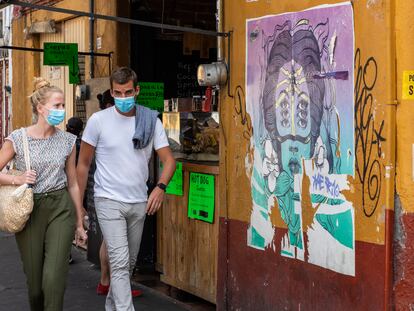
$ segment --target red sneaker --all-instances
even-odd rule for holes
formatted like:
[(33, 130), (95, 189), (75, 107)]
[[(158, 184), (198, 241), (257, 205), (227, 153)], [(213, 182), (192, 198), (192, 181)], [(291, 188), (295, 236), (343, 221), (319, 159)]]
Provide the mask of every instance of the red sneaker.
[(131, 290), (132, 297), (138, 297), (142, 295), (143, 294), (141, 290)]
[(107, 295), (109, 291), (109, 287), (111, 286), (107, 285), (103, 285), (100, 283), (99, 283), (96, 289), (96, 291), (98, 295), (102, 295), (106, 296)]

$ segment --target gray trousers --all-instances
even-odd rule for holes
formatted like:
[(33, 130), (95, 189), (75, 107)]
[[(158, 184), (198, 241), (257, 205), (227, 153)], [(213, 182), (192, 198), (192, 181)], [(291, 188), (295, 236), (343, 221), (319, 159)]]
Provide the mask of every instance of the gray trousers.
[(139, 250), (146, 214), (146, 203), (124, 203), (104, 198), (95, 198), (95, 207), (100, 227), (107, 246), (111, 274), (110, 289), (106, 299), (106, 303), (105, 307), (106, 311), (135, 311), (132, 300), (130, 280), (136, 261)]

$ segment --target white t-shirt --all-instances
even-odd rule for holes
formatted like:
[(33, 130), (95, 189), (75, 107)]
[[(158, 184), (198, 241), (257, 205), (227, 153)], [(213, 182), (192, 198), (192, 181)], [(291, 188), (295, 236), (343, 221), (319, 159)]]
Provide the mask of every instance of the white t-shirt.
[(82, 137), (83, 141), (95, 147), (96, 172), (94, 176), (95, 182), (94, 191), (96, 197), (102, 197), (126, 203), (138, 203), (147, 201), (147, 188), (146, 183), (148, 179), (148, 165), (153, 149), (157, 150), (164, 147), (169, 146), (168, 140), (163, 127), (161, 121), (157, 119), (154, 136), (148, 146), (143, 149), (135, 149), (132, 140), (135, 130), (135, 117), (127, 117), (122, 115), (113, 107), (111, 107), (93, 114), (88, 121)]

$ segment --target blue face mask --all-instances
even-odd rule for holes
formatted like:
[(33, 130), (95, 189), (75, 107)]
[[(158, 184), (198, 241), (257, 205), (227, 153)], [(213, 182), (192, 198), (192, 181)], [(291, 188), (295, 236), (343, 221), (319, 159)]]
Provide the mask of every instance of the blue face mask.
[(123, 113), (126, 113), (132, 110), (132, 109), (135, 105), (135, 97), (133, 96), (129, 97), (125, 97), (125, 98), (118, 97), (114, 97), (114, 99), (115, 105), (118, 110)]
[(54, 126), (56, 126), (63, 122), (65, 117), (65, 110), (55, 109), (46, 109), (50, 112), (49, 113), (46, 119), (49, 125)]

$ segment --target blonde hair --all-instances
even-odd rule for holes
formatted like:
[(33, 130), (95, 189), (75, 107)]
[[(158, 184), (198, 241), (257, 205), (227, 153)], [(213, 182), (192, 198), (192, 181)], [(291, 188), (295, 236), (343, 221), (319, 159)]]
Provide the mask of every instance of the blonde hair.
[(63, 92), (59, 87), (51, 85), (50, 82), (45, 79), (41, 77), (35, 77), (34, 80), (33, 85), (34, 83), (34, 89), (33, 93), (29, 96), (30, 102), (32, 106), (33, 113), (37, 115), (38, 114), (37, 109), (38, 105), (44, 105), (47, 101), (51, 94), (52, 93), (62, 93), (63, 95)]

